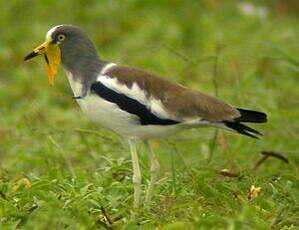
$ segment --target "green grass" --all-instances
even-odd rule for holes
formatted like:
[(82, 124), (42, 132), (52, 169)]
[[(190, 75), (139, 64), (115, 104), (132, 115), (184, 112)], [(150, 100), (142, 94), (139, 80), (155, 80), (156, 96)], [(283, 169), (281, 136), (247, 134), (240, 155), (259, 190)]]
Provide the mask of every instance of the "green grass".
[[(98, 228), (133, 229), (299, 229), (299, 101), (299, 56), (299, 25), (293, 1), (283, 1), (283, 5), (277, 1), (265, 6), (269, 14), (265, 17), (244, 15), (237, 7), (237, 2), (208, 0), (198, 1), (87, 1), (21, 1), (0, 1), (0, 122), (0, 229), (94, 229)], [(131, 162), (127, 150), (121, 146), (116, 135), (98, 128), (89, 122), (74, 102), (65, 74), (60, 68), (55, 87), (48, 87), (43, 59), (23, 63), (23, 56), (43, 40), (47, 30), (55, 24), (69, 23), (82, 26), (92, 37), (102, 57), (115, 62), (136, 66), (158, 73), (189, 87), (215, 94), (215, 79), (219, 97), (239, 106), (268, 112), (269, 120), (268, 124), (255, 126), (264, 133), (264, 138), (255, 140), (219, 130), (215, 146), (212, 142), (215, 130), (211, 129), (190, 130), (161, 141), (154, 141), (152, 145), (160, 160), (162, 168), (152, 207), (149, 211), (141, 210), (134, 221), (130, 221), (133, 187), (131, 181)], [(289, 159), (289, 164), (274, 158), (270, 158), (254, 170), (254, 165), (262, 158), (261, 151), (273, 151), (280, 152)], [(148, 183), (149, 175), (148, 160), (142, 145), (139, 150), (144, 184)], [(261, 191), (255, 199), (248, 201), (248, 193), (251, 186), (261, 187)], [(238, 173), (240, 177), (229, 177), (219, 174), (222, 169)], [(112, 226), (105, 220), (103, 208), (113, 221)], [(253, 3), (263, 4), (259, 0)]]

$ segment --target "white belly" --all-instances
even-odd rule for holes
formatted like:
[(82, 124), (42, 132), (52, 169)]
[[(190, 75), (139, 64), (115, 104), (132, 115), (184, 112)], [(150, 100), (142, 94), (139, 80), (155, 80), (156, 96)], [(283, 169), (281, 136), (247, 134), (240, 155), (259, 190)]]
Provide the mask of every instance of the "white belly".
[(85, 114), (94, 122), (102, 126), (103, 127), (113, 131), (124, 137), (128, 138), (133, 137), (140, 139), (146, 139), (159, 138), (170, 134), (183, 128), (179, 125), (167, 125), (163, 126), (155, 125), (140, 125), (138, 121), (138, 116), (134, 115), (122, 110), (116, 105), (110, 102), (106, 101), (102, 99), (96, 95), (89, 95), (81, 99), (77, 99), (78, 103)]

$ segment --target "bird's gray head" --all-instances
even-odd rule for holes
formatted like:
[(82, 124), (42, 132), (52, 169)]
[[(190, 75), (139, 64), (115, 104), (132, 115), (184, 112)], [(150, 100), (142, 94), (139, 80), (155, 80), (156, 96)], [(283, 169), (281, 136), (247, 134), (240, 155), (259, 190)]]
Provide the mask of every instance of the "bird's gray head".
[(80, 28), (75, 26), (69, 25), (60, 25), (52, 28), (47, 32), (46, 37), (46, 41), (41, 45), (36, 48), (29, 54), (24, 59), (27, 60), (32, 58), (38, 55), (43, 54), (47, 63), (48, 77), (50, 85), (54, 83), (54, 77), (56, 73), (57, 65), (61, 62), (66, 70), (71, 72), (75, 76), (82, 78), (87, 77), (91, 77), (90, 75), (95, 73), (97, 69), (98, 69), (102, 62), (99, 58), (97, 54), (96, 50), (92, 42), (85, 32)]

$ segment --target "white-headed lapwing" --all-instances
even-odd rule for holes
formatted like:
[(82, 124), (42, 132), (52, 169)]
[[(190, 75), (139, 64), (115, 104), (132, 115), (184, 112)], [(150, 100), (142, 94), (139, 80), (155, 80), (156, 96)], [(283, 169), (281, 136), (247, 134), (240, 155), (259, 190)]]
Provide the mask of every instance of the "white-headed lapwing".
[(151, 164), (151, 178), (144, 202), (148, 205), (154, 192), (154, 187), (158, 177), (159, 164), (148, 143), (149, 139), (165, 137), (181, 130), (211, 126), (224, 129), (255, 138), (262, 133), (245, 125), (245, 122), (262, 123), (267, 121), (266, 113), (237, 108), (216, 98), (171, 82), (151, 73), (138, 69), (102, 60), (97, 54), (94, 44), (82, 29), (69, 25), (60, 25), (52, 28), (46, 33), (46, 41), (26, 56), (25, 61), (43, 53), (47, 66), (49, 84), (53, 84), (57, 66), (61, 62), (67, 73), (68, 79), (76, 100), (83, 111), (91, 120), (110, 130), (115, 132), (128, 141), (133, 164), (134, 208), (138, 208), (140, 203), (141, 185), (141, 176), (136, 147), (137, 142), (141, 140), (146, 143)]

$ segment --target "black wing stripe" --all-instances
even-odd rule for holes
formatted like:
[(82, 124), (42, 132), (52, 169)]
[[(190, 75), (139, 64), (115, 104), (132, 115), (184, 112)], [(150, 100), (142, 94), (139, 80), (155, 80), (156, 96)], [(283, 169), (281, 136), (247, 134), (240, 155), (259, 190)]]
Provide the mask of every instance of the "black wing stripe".
[(127, 112), (135, 115), (139, 117), (140, 123), (142, 125), (171, 125), (180, 123), (181, 122), (177, 121), (169, 119), (163, 119), (158, 117), (149, 110), (145, 105), (134, 99), (127, 96), (127, 95), (120, 93), (114, 91), (106, 86), (100, 82), (96, 82), (91, 85), (91, 91), (107, 101), (117, 104), (119, 108)]

